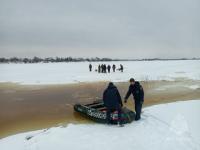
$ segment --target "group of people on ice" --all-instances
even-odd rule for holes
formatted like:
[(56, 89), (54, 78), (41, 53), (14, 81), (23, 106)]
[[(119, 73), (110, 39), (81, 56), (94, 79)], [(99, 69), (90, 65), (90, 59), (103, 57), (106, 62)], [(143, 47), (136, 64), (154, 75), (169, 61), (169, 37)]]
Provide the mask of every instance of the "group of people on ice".
[[(111, 65), (102, 64), (100, 65), (99, 63), (98, 67), (99, 68), (94, 70), (99, 72), (97, 73), (108, 73), (106, 72), (110, 73), (111, 71)], [(117, 70), (121, 71), (122, 73), (124, 70), (124, 68), (122, 64), (120, 64), (120, 66)], [(116, 66), (114, 63), (112, 66), (112, 71), (115, 72), (116, 70)], [(93, 68), (92, 64), (89, 64), (89, 70), (91, 73)]]
[[(123, 126), (121, 116), (123, 104), (122, 101), (120, 94), (117, 88), (114, 84), (115, 83), (110, 82), (105, 90), (103, 94), (103, 100), (104, 104), (107, 109), (106, 117), (107, 119), (107, 123), (110, 124), (111, 124), (111, 114), (112, 112), (117, 110), (118, 114), (118, 124), (121, 126)], [(136, 114), (135, 119), (136, 121), (140, 120), (141, 116), (142, 105), (144, 101), (144, 91), (142, 85), (137, 81), (135, 81), (132, 77), (130, 80), (130, 85), (126, 95), (125, 95), (124, 99), (124, 103), (127, 103), (127, 101), (130, 95), (132, 94), (134, 99), (135, 105), (135, 110)]]

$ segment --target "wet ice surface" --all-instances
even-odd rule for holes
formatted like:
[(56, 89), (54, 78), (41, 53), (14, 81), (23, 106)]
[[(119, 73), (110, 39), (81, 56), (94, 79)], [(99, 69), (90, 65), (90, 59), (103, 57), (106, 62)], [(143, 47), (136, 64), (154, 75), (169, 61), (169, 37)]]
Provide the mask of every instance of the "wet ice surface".
[(162, 149), (163, 150), (177, 150), (181, 149), (188, 150), (200, 150), (200, 136), (199, 132), (200, 128), (200, 121), (199, 117), (200, 111), (200, 100), (193, 100), (191, 101), (187, 101), (165, 104), (148, 107), (143, 110), (142, 117), (140, 121), (125, 125), (125, 127), (109, 126), (102, 124), (89, 124), (75, 125), (71, 124), (66, 127), (56, 127), (48, 129), (37, 131), (20, 134), (8, 137), (0, 140), (0, 144), (1, 150), (15, 149), (16, 150), (45, 150), (43, 149), (53, 150), (57, 149), (62, 150), (70, 149), (77, 150), (108, 150), (112, 149), (119, 150), (124, 149), (129, 150), (138, 149), (143, 150), (147, 150), (151, 149), (158, 150)]
[[(88, 69), (89, 62), (82, 62), (60, 63), (49, 63), (27, 64), (0, 64), (0, 82), (15, 82), (23, 84), (54, 84), (77, 83), (82, 82), (105, 81), (112, 81), (116, 82), (127, 81), (129, 78), (133, 77), (138, 80), (142, 81), (155, 80), (174, 80), (177, 78), (185, 78), (195, 80), (200, 80), (200, 60), (180, 60), (178, 61), (131, 61), (119, 62), (121, 61), (115, 62), (96, 62), (92, 63), (93, 67), (93, 72), (89, 72), (89, 67)], [(122, 73), (118, 71), (114, 73), (106, 74), (99, 74), (94, 71), (100, 63), (111, 64), (109, 65), (115, 64), (118, 68), (120, 64), (124, 64), (124, 72)]]

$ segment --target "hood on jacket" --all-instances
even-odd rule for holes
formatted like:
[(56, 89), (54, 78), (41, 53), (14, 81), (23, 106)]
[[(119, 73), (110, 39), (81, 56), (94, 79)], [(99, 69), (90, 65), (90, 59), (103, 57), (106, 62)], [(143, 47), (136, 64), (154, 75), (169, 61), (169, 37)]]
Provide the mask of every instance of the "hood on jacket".
[(116, 86), (112, 83), (114, 82), (110, 82), (108, 85), (108, 89), (116, 88)]

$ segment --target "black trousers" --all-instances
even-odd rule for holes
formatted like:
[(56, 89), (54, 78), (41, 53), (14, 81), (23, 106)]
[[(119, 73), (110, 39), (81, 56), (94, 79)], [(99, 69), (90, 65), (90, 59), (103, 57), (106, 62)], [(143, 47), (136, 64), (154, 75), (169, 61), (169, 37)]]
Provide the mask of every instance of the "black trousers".
[(117, 107), (115, 108), (107, 108), (106, 116), (107, 120), (108, 125), (109, 124), (113, 121), (111, 121), (111, 113), (117, 110), (118, 112), (118, 121), (121, 125), (122, 122), (121, 115), (122, 112), (121, 107)]
[(143, 102), (139, 101), (135, 101), (135, 111), (136, 113), (135, 120), (139, 120), (141, 118), (141, 114), (142, 106)]

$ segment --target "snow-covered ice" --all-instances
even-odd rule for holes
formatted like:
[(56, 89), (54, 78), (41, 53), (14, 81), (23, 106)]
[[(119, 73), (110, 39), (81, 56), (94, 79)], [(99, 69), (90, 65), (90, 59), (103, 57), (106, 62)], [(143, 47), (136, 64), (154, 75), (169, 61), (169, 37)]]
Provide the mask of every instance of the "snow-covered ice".
[(107, 64), (115, 64), (119, 67), (119, 64), (123, 64), (125, 69), (123, 73), (119, 72), (108, 74), (99, 74), (94, 71), (90, 73), (88, 68), (89, 62), (84, 62), (62, 63), (52, 63), (44, 64), (46, 63), (32, 64), (0, 64), (0, 82), (15, 82), (23, 84), (55, 84), (76, 83), (81, 82), (104, 81), (111, 81), (116, 82), (127, 81), (131, 76), (141, 81), (148, 80), (173, 80), (176, 78), (186, 78), (196, 80), (200, 80), (200, 60), (179, 60), (177, 61), (141, 61), (109, 62), (96, 62), (92, 63), (93, 69), (97, 69), (98, 64), (104, 63)]
[(199, 85), (190, 85), (192, 86), (187, 86), (189, 87), (187, 88), (194, 89), (194, 90), (200, 88)]
[(185, 101), (159, 105), (148, 107), (143, 110), (142, 117), (140, 121), (125, 125), (125, 127), (110, 126), (99, 124), (89, 124), (75, 125), (71, 124), (66, 127), (54, 127), (49, 129), (24, 133), (8, 137), (0, 140), (0, 149), (3, 150), (70, 150), (112, 150), (110, 149), (121, 150), (123, 149), (128, 150), (147, 150), (151, 149), (156, 150), (200, 150), (200, 100), (192, 100), (190, 101)]

